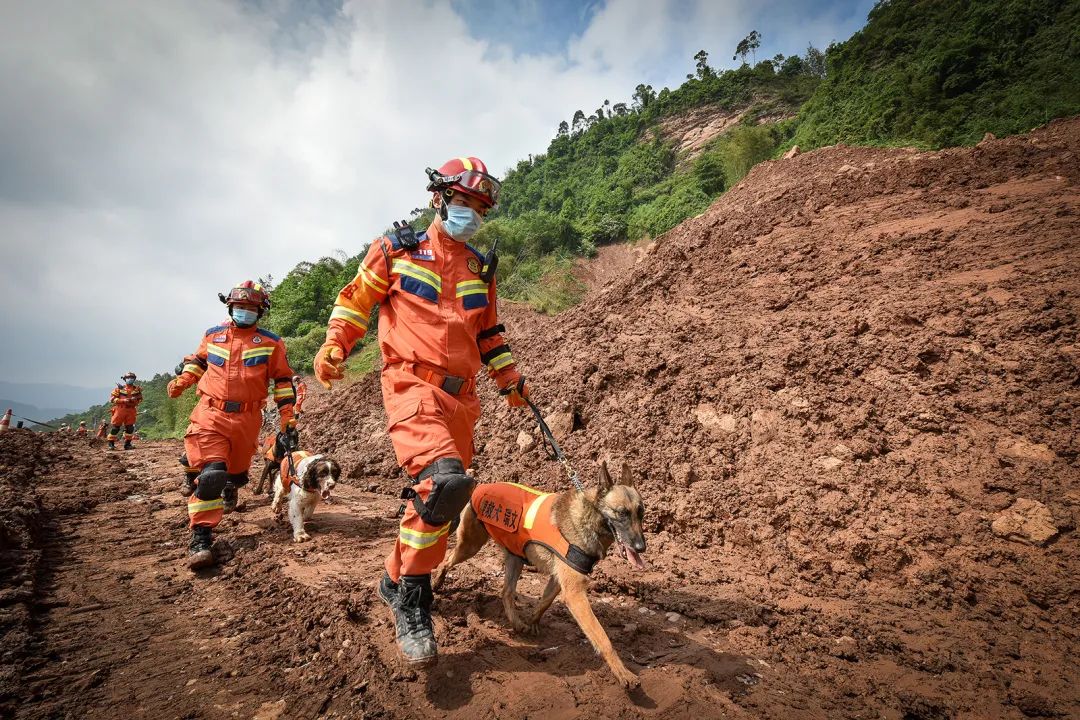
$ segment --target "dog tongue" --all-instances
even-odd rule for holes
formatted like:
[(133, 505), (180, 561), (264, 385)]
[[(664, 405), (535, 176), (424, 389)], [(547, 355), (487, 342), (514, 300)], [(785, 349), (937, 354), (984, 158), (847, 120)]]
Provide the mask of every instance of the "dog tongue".
[(646, 565), (645, 564), (637, 552), (631, 548), (624, 545), (625, 554), (628, 561), (637, 569), (645, 569)]

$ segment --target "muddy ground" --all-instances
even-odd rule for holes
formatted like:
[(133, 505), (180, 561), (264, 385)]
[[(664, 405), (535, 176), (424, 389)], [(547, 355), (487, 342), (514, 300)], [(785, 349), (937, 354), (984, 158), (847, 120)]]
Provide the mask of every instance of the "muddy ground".
[[(516, 357), (576, 466), (591, 481), (597, 459), (631, 463), (647, 505), (648, 571), (638, 572), (614, 556), (599, 564), (591, 587), (598, 616), (643, 687), (629, 696), (618, 687), (558, 601), (538, 639), (508, 633), (497, 597), (499, 562), (490, 550), (452, 573), (435, 611), (442, 661), (430, 673), (411, 673), (396, 663), (389, 621), (370, 591), (394, 531), (399, 486), (374, 377), (312, 396), (304, 445), (335, 454), (346, 470), (334, 502), (316, 513), (310, 543), (296, 546), (270, 516), (266, 500), (244, 492), (244, 510), (225, 519), (216, 538), (222, 566), (194, 577), (181, 566), (187, 540), (174, 441), (144, 443), (132, 453), (105, 453), (96, 442), (10, 431), (0, 437), (0, 715), (7, 717), (459, 717), (1004, 718), (1080, 716), (1080, 573), (1078, 451), (1080, 447), (1080, 158), (1080, 120), (1067, 120), (1019, 137), (936, 153), (833, 147), (760, 166), (704, 213), (646, 247), (602, 254), (587, 302), (552, 319), (506, 304), (503, 311)], [(525, 481), (551, 490), (566, 487), (558, 466), (545, 460), (527, 414), (508, 410), (485, 382), (476, 466), (480, 479)], [(527, 601), (539, 594), (541, 579), (528, 573), (520, 589)]]

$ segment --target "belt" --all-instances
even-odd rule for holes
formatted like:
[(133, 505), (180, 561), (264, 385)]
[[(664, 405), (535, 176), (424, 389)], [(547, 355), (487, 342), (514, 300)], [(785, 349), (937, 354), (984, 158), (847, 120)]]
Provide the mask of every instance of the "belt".
[(429, 367), (410, 362), (401, 362), (387, 366), (394, 369), (399, 369), (414, 375), (451, 395), (464, 395), (470, 393), (475, 387), (476, 382), (475, 378), (465, 378), (449, 375)]
[(264, 400), (248, 402), (247, 403), (236, 401), (222, 401), (212, 398), (207, 398), (210, 407), (229, 413), (237, 413), (246, 412), (258, 409), (261, 410), (265, 403)]

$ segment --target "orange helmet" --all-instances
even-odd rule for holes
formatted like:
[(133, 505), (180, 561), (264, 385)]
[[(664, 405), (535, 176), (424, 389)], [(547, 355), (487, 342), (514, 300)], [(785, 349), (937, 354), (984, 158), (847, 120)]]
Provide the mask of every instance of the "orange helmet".
[(491, 209), (498, 205), (498, 197), (501, 187), (500, 181), (488, 173), (486, 165), (477, 157), (458, 157), (445, 162), (437, 171), (428, 168), (427, 173), (429, 178), (428, 191), (444, 196), (444, 200), (448, 200), (454, 192), (461, 192), (478, 199)]
[(250, 280), (246, 280), (237, 284), (230, 292), (228, 296), (219, 293), (219, 300), (228, 306), (235, 304), (249, 304), (258, 306), (261, 312), (270, 308), (270, 302), (268, 294), (260, 283)]

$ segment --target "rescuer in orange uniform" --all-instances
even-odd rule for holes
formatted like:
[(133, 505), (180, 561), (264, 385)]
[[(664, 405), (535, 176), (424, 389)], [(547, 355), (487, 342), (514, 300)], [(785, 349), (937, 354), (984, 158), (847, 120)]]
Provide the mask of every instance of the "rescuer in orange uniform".
[(112, 390), (111, 397), (112, 408), (111, 415), (111, 425), (108, 437), (108, 447), (111, 451), (117, 449), (115, 444), (120, 427), (124, 427), (124, 450), (131, 450), (138, 405), (143, 401), (141, 387), (135, 385), (136, 375), (131, 371), (121, 377), (124, 382)]
[(75, 434), (79, 437), (86, 437), (88, 430), (85, 421), (80, 421), (79, 426)]
[(302, 409), (307, 393), (307, 386), (300, 375), (294, 375), (292, 379), (296, 394), (295, 411), (295, 417), (298, 421), (302, 416)]
[(475, 481), (465, 473), (473, 458), (473, 429), (481, 410), (475, 391), (476, 372), (484, 365), (512, 406), (523, 406), (528, 390), (501, 335), (504, 329), (496, 317), (495, 253), (486, 257), (466, 243), (480, 226), (483, 217), (496, 205), (500, 184), (476, 157), (454, 159), (428, 174), (437, 218), (424, 233), (416, 235), (406, 223), (371, 245), (354, 280), (339, 292), (324, 342), (314, 361), (316, 377), (326, 386), (343, 375), (340, 365), (366, 331), (373, 306), (379, 302), (378, 338), (384, 362), (381, 380), (389, 433), (399, 463), (414, 482), (401, 496), (408, 500), (395, 544), (386, 561), (378, 595), (394, 611), (399, 649), (408, 661), (418, 664), (432, 663), (438, 655), (429, 611), (433, 598), (429, 575), (445, 556), (449, 527), (469, 500)]
[(235, 507), (238, 488), (248, 482), (248, 471), (257, 446), (264, 405), (271, 382), (283, 429), (291, 422), (295, 395), (284, 343), (277, 335), (257, 327), (257, 323), (269, 306), (269, 299), (261, 285), (248, 280), (233, 288), (229, 295), (219, 297), (229, 308), (229, 320), (206, 331), (197, 351), (185, 359), (178, 377), (169, 383), (167, 391), (170, 398), (179, 397), (186, 388), (197, 384), (198, 404), (192, 412), (185, 436), (185, 470), (190, 470), (180, 491), (189, 497), (188, 508), (192, 537), (187, 564), (193, 569), (213, 564), (212, 530), (220, 521), (225, 510)]

